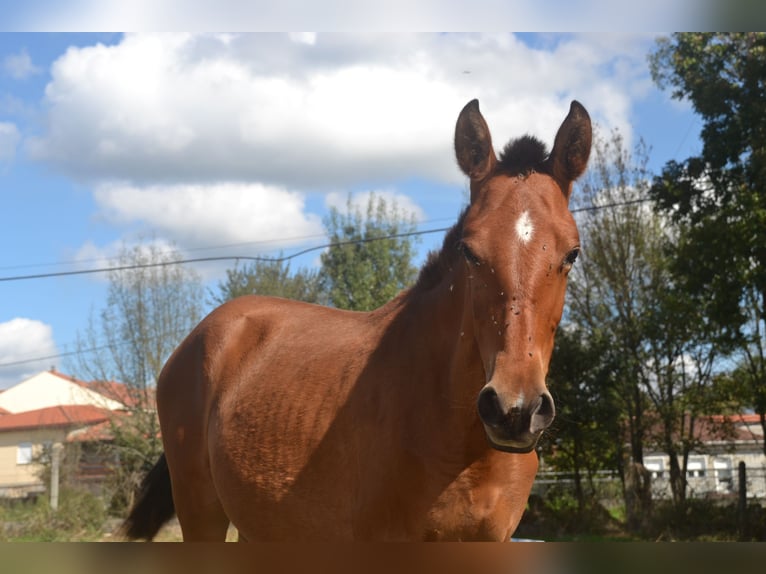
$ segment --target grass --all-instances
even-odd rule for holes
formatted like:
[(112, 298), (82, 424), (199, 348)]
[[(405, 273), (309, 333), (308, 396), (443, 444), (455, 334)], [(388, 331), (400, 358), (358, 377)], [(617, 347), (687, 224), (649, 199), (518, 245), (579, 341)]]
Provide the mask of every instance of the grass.
[[(50, 507), (49, 498), (41, 496), (34, 500), (4, 501), (0, 503), (0, 542), (112, 542), (122, 540), (116, 533), (123, 519), (109, 515), (102, 499), (90, 493), (73, 489), (66, 489), (61, 491), (59, 508), (54, 512)], [(159, 542), (182, 542), (182, 534), (178, 521), (174, 519), (161, 529), (155, 540)], [(226, 541), (237, 541), (237, 533), (236, 528), (230, 527)]]
[(39, 497), (35, 500), (13, 501), (4, 501), (0, 508), (0, 522), (2, 526), (0, 533), (0, 541), (25, 541), (48, 542), (91, 540), (101, 535), (107, 516), (104, 506), (100, 499), (86, 492), (66, 489), (61, 491), (59, 508), (56, 512), (51, 509), (47, 497)]

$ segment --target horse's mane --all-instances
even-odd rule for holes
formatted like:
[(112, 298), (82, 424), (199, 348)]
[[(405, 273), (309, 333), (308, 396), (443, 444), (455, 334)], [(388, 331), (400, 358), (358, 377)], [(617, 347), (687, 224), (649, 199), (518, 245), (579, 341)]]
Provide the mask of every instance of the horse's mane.
[[(544, 163), (548, 156), (548, 150), (544, 143), (532, 136), (527, 135), (510, 141), (504, 148), (500, 155), (496, 169), (500, 173), (508, 175), (525, 177), (534, 172), (542, 169)], [(466, 206), (462, 211), (456, 223), (447, 233), (440, 250), (430, 252), (425, 263), (421, 269), (414, 289), (429, 290), (436, 286), (446, 274), (450, 272), (459, 254), (458, 246), (463, 233), (464, 221), (470, 206)]]
[(463, 234), (463, 226), (466, 215), (470, 206), (466, 206), (460, 215), (457, 222), (446, 234), (441, 249), (437, 251), (430, 251), (428, 255), (425, 263), (421, 269), (414, 289), (430, 290), (438, 284), (445, 275), (449, 273), (459, 254), (458, 246)]

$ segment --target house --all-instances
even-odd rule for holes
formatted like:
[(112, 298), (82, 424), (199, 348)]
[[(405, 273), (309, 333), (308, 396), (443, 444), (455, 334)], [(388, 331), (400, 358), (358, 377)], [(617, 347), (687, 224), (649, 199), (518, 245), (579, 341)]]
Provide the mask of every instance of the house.
[(134, 404), (125, 385), (113, 382), (84, 382), (52, 370), (37, 374), (0, 393), (0, 497), (25, 497), (45, 492), (49, 486), (42, 478), (40, 459), (65, 445), (80, 445), (79, 452), (87, 455), (78, 462), (77, 481), (97, 480), (104, 477), (104, 464), (88, 464), (88, 451), (92, 461), (100, 441), (107, 440), (111, 422), (117, 417), (125, 417), (129, 407)]
[[(695, 422), (694, 437), (699, 446), (689, 453), (686, 475), (688, 497), (724, 497), (737, 495), (739, 486), (738, 471), (741, 461), (745, 464), (746, 492), (747, 498), (763, 500), (766, 496), (766, 458), (763, 445), (764, 438), (759, 416), (755, 414), (740, 414), (728, 416), (718, 415), (698, 418)], [(670, 498), (669, 471), (669, 456), (657, 450), (646, 450), (644, 454), (644, 466), (651, 472), (653, 498)]]
[(99, 382), (87, 383), (51, 370), (39, 373), (7, 389), (0, 394), (0, 410), (10, 413), (18, 413), (62, 405), (91, 405), (113, 411), (126, 409), (126, 405), (111, 389), (116, 383), (103, 383)]

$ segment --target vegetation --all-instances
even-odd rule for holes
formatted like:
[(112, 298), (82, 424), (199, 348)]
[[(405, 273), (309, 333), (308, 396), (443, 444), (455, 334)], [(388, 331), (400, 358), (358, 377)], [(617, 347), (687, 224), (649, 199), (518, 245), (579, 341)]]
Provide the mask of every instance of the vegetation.
[(291, 274), (289, 262), (278, 259), (273, 260), (255, 261), (226, 271), (226, 280), (218, 284), (218, 293), (213, 295), (214, 303), (221, 304), (228, 300), (241, 296), (253, 294), (274, 296), (320, 304), (326, 304), (328, 299), (322, 288), (319, 272), (314, 270), (301, 268)]
[(325, 221), (326, 230), (332, 246), (322, 255), (322, 281), (332, 305), (338, 308), (356, 310), (371, 310), (389, 301), (404, 288), (412, 284), (417, 276), (417, 268), (413, 265), (414, 249), (414, 238), (406, 235), (415, 229), (414, 220), (399, 209), (395, 202), (388, 202), (382, 197), (370, 195), (365, 212), (353, 205), (349, 196), (345, 213), (333, 207)]
[[(77, 338), (80, 349), (78, 371), (90, 379), (98, 381), (117, 381), (124, 383), (127, 397), (114, 397), (127, 405), (129, 415), (114, 418), (110, 430), (113, 440), (104, 444), (104, 458), (115, 461), (112, 467), (113, 495), (111, 503), (114, 509), (123, 509), (132, 504), (134, 494), (144, 475), (154, 464), (162, 451), (162, 446), (154, 397), (154, 385), (167, 358), (178, 344), (201, 318), (203, 301), (203, 290), (198, 276), (186, 267), (166, 264), (181, 258), (179, 252), (163, 250), (154, 245), (123, 248), (117, 259), (117, 266), (131, 268), (110, 271), (106, 306), (91, 317), (87, 329)], [(101, 349), (98, 353), (84, 352), (86, 349)]]
[(33, 500), (15, 501), (4, 501), (0, 507), (0, 542), (21, 541), (52, 542), (102, 540), (107, 522), (107, 513), (103, 500), (99, 497), (85, 491), (69, 487), (63, 488), (60, 494), (60, 504), (57, 511), (51, 510), (48, 497), (39, 497)]
[(529, 505), (514, 536), (521, 538), (544, 539), (548, 541), (759, 541), (766, 539), (766, 509), (758, 502), (751, 503), (746, 507), (744, 516), (740, 516), (736, 505), (728, 505), (709, 499), (688, 499), (680, 506), (670, 500), (658, 501), (640, 533), (626, 526), (624, 506), (604, 504), (603, 500), (612, 500), (609, 493), (601, 493), (602, 501), (591, 499), (584, 509), (579, 507), (570, 490), (563, 487), (549, 491), (544, 497), (531, 495)]
[(742, 391), (748, 402), (760, 415), (762, 428), (766, 431), (766, 236), (766, 146), (766, 131), (763, 120), (766, 114), (766, 33), (683, 33), (659, 40), (650, 60), (652, 75), (660, 87), (672, 87), (673, 98), (688, 98), (703, 121), (701, 154), (679, 162), (669, 161), (653, 184), (652, 195), (658, 206), (678, 227), (678, 256), (674, 265), (682, 291), (707, 302), (702, 327), (720, 329), (723, 335), (717, 343), (733, 347), (740, 365)]
[(353, 310), (369, 310), (379, 307), (414, 282), (418, 269), (413, 265), (415, 238), (409, 234), (415, 230), (413, 217), (400, 209), (396, 203), (371, 193), (364, 210), (354, 204), (350, 195), (344, 211), (333, 207), (324, 221), (325, 229), (331, 245), (321, 256), (321, 268), (317, 271), (303, 268), (291, 273), (289, 263), (276, 259), (272, 261), (261, 261), (228, 270), (226, 282), (219, 283), (218, 293), (213, 296), (214, 302), (220, 303), (238, 296), (249, 294), (272, 295)]

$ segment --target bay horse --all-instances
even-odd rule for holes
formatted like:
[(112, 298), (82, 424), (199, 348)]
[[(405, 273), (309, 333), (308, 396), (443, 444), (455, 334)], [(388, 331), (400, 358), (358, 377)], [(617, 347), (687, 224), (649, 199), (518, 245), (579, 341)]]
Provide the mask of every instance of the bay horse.
[(497, 156), (476, 99), (465, 105), (456, 122), (454, 144), (458, 165), (470, 180), (470, 202), (444, 240), (441, 250), (430, 254), (414, 286), (372, 312), (353, 312), (271, 297), (246, 296), (224, 303), (202, 320), (173, 353), (162, 370), (155, 390), (165, 452), (148, 475), (122, 530), (127, 538), (150, 540), (176, 512), (185, 541), (224, 541), (231, 522), (245, 541), (315, 540), (508, 540), (522, 516), (538, 466), (535, 443), (554, 418), (555, 406), (545, 382), (556, 330), (563, 311), (567, 275), (579, 252), (578, 232), (568, 204), (574, 181), (585, 170), (591, 146), (591, 121), (585, 108), (574, 100), (549, 153), (543, 143), (529, 135), (513, 141)]

